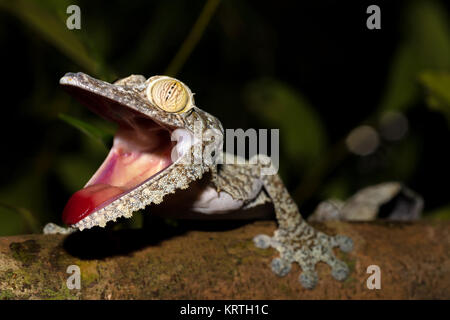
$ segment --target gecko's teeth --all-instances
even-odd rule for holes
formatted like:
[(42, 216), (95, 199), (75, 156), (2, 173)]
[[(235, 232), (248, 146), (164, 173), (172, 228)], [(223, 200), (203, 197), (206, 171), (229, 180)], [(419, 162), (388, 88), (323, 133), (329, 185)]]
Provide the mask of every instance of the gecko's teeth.
[(140, 191), (138, 189), (131, 193), (133, 194), (126, 195), (114, 201), (110, 204), (103, 208), (102, 208), (86, 217), (73, 225), (73, 227), (79, 228), (81, 230), (85, 229), (89, 229), (95, 226), (105, 227), (108, 221), (116, 221), (117, 219), (122, 217), (129, 218), (131, 217), (133, 212), (144, 208), (146, 204), (143, 200), (143, 197), (139, 197), (138, 195)]
[(144, 208), (148, 205), (161, 203), (166, 195), (173, 193), (178, 189), (186, 189), (191, 181), (200, 179), (207, 170), (201, 166), (197, 166), (186, 171), (185, 166), (179, 163), (168, 169), (170, 173), (160, 172), (157, 176), (138, 187), (131, 192), (115, 200), (103, 208), (95, 212), (72, 225), (72, 227), (80, 229), (80, 231), (84, 229), (89, 229), (95, 226), (104, 227), (108, 221), (115, 221), (119, 218), (123, 217), (128, 218), (132, 217), (133, 212)]

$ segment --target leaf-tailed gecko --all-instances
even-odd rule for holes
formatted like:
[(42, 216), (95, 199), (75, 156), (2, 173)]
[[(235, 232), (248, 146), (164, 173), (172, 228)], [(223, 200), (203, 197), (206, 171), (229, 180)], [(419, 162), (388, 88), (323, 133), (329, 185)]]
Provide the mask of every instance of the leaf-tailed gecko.
[[(222, 152), (223, 130), (221, 122), (215, 117), (197, 107), (190, 88), (179, 80), (166, 76), (154, 76), (147, 79), (140, 75), (132, 75), (110, 84), (82, 73), (67, 73), (60, 82), (76, 99), (101, 116), (118, 124), (112, 148), (101, 166), (84, 187), (70, 198), (63, 212), (63, 222), (71, 226), (68, 230), (87, 229), (97, 226), (104, 227), (107, 222), (123, 217), (131, 217), (132, 213), (149, 205), (163, 203), (169, 194), (186, 192), (192, 195), (189, 202), (179, 200), (179, 205), (189, 205), (190, 212), (201, 215), (223, 214), (242, 209), (247, 209), (270, 201), (275, 211), (278, 227), (273, 236), (258, 235), (253, 239), (256, 246), (262, 248), (274, 247), (279, 253), (279, 257), (272, 260), (271, 267), (275, 275), (284, 276), (289, 272), (294, 261), (303, 269), (298, 281), (306, 288), (313, 288), (319, 279), (314, 266), (321, 261), (330, 265), (333, 278), (343, 280), (348, 276), (349, 270), (346, 264), (334, 255), (333, 248), (337, 247), (346, 252), (352, 250), (353, 244), (351, 239), (343, 235), (330, 236), (313, 228), (302, 217), (296, 205), (278, 174), (270, 171), (270, 158), (259, 155), (247, 161)], [(63, 232), (55, 224), (48, 224), (43, 232), (49, 233)]]

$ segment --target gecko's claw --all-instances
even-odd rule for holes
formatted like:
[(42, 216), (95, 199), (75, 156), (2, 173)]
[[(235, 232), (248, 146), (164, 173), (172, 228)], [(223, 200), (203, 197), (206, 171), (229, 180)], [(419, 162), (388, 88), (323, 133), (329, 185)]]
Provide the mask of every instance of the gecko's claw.
[(309, 289), (313, 289), (316, 285), (318, 281), (318, 276), (316, 271), (312, 270), (313, 271), (302, 272), (300, 276), (299, 277), (299, 281), (304, 288)]
[(334, 238), (338, 245), (340, 249), (344, 252), (348, 252), (352, 251), (353, 247), (353, 240), (350, 238), (346, 236), (340, 235), (338, 235), (334, 237)]
[(270, 236), (263, 234), (261, 234), (254, 237), (253, 240), (254, 243), (257, 248), (266, 249), (270, 247), (271, 245), (271, 237), (268, 237)]
[(341, 235), (333, 236), (329, 236), (321, 232), (311, 233), (312, 227), (303, 225), (302, 227), (310, 228), (307, 233), (307, 238), (302, 234), (290, 231), (289, 232), (280, 229), (276, 230), (273, 237), (262, 234), (254, 237), (253, 241), (258, 248), (264, 248), (273, 247), (280, 253), (279, 257), (272, 260), (271, 265), (272, 271), (279, 276), (284, 276), (288, 274), (291, 269), (291, 264), (296, 261), (302, 269), (302, 273), (298, 279), (304, 288), (310, 289), (314, 288), (318, 281), (318, 275), (315, 269), (315, 265), (319, 262), (326, 262), (331, 268), (331, 274), (337, 280), (342, 281), (346, 279), (349, 273), (349, 268), (344, 262), (336, 258), (333, 252), (333, 247), (339, 247), (342, 251), (347, 252), (351, 251), (353, 247), (353, 242), (350, 238)]
[(291, 262), (284, 260), (280, 258), (276, 258), (272, 260), (271, 264), (271, 268), (273, 272), (277, 275), (281, 277), (285, 276), (290, 272), (291, 268)]
[(347, 265), (343, 261), (339, 260), (336, 259), (336, 261), (334, 265), (332, 267), (332, 276), (337, 280), (341, 281), (345, 280), (348, 276), (349, 274), (349, 269)]

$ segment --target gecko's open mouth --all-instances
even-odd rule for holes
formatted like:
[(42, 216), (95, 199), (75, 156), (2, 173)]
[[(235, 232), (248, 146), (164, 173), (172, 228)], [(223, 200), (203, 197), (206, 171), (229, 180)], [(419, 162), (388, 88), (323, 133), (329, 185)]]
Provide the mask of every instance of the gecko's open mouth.
[(160, 172), (172, 164), (171, 151), (174, 144), (171, 140), (169, 131), (161, 127), (151, 120), (143, 118), (129, 118), (135, 125), (129, 126), (121, 125), (114, 138), (113, 146), (103, 163), (85, 186), (71, 197), (66, 206), (63, 213), (63, 221), (67, 224), (74, 224), (90, 214), (98, 210), (122, 195), (132, 190), (156, 174)]
[[(181, 154), (180, 148), (185, 148), (180, 141), (172, 141), (172, 137), (187, 134), (186, 130), (169, 126), (137, 110), (132, 103), (125, 103), (113, 98), (115, 96), (102, 94), (105, 90), (94, 91), (91, 84), (83, 86), (79, 74), (69, 74), (61, 79), (61, 84), (82, 103), (108, 120), (116, 122), (119, 126), (114, 138), (113, 146), (103, 163), (83, 188), (72, 195), (65, 207), (63, 213), (63, 222), (69, 225), (75, 224), (133, 190), (170, 166)], [(116, 90), (114, 85), (103, 83)], [(139, 97), (131, 96), (127, 98), (139, 99)], [(87, 81), (94, 78), (86, 78)], [(126, 96), (126, 92), (122, 95)]]

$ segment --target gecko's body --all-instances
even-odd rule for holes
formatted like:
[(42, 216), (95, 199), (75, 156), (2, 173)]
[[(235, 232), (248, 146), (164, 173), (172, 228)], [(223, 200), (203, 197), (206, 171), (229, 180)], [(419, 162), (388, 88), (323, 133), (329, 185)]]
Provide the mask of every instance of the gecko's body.
[(147, 79), (134, 75), (120, 80), (112, 84), (98, 80), (81, 73), (67, 75), (61, 79), (61, 84), (69, 90), (78, 100), (103, 117), (119, 124), (113, 147), (104, 162), (84, 188), (73, 195), (66, 206), (62, 217), (65, 223), (81, 230), (97, 226), (103, 227), (109, 221), (122, 217), (130, 217), (133, 212), (152, 204), (173, 212), (170, 208), (179, 208), (179, 212), (210, 216), (226, 215), (236, 211), (242, 212), (271, 201), (279, 225), (273, 237), (262, 235), (256, 236), (254, 242), (260, 248), (275, 247), (281, 255), (272, 261), (272, 271), (281, 276), (288, 273), (292, 262), (298, 262), (303, 271), (300, 277), (301, 284), (308, 288), (314, 287), (318, 279), (315, 269), (316, 263), (322, 261), (329, 264), (336, 279), (343, 280), (348, 276), (348, 267), (334, 256), (333, 247), (340, 247), (344, 252), (352, 249), (352, 241), (344, 236), (329, 236), (314, 229), (303, 220), (296, 205), (278, 175), (263, 173), (268, 164), (267, 157), (256, 157), (256, 162), (236, 163), (234, 157), (222, 154), (223, 128), (218, 119), (195, 106), (192, 93), (186, 85), (173, 78), (158, 76)]

